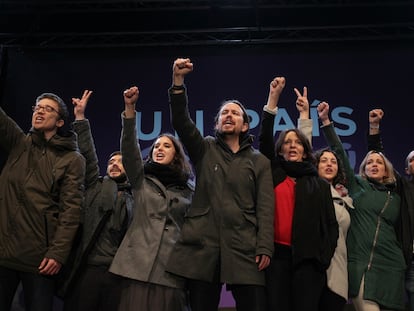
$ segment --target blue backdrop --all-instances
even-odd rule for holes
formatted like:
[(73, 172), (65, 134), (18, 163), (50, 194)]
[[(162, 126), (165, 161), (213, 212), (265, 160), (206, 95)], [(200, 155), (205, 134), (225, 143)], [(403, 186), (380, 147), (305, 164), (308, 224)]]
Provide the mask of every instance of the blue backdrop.
[[(86, 113), (91, 122), (103, 174), (107, 157), (113, 150), (119, 149), (120, 115), (123, 109), (122, 91), (133, 84), (140, 88), (138, 127), (140, 142), (144, 151), (160, 132), (173, 131), (170, 124), (167, 90), (171, 83), (171, 68), (175, 57), (190, 57), (194, 63), (194, 71), (186, 79), (192, 117), (205, 135), (212, 133), (214, 116), (221, 100), (234, 98), (239, 100), (250, 110), (252, 134), (258, 135), (258, 124), (261, 110), (266, 101), (269, 82), (276, 76), (286, 76), (287, 84), (279, 104), (280, 108), (275, 127), (276, 136), (280, 130), (296, 125), (297, 114), (293, 89), (307, 86), (310, 102), (316, 99), (330, 102), (332, 117), (353, 162), (359, 164), (366, 151), (366, 136), (369, 110), (378, 107), (386, 111), (381, 127), (386, 153), (399, 171), (403, 172), (405, 156), (414, 146), (411, 136), (414, 128), (412, 117), (414, 110), (411, 97), (414, 67), (412, 45), (403, 44), (392, 46), (372, 44), (357, 48), (350, 46), (302, 46), (298, 45), (287, 48), (265, 47), (232, 47), (224, 46), (203, 50), (194, 48), (186, 50), (171, 49), (157, 50), (118, 49), (94, 50), (9, 50), (5, 64), (7, 71), (3, 75), (1, 106), (26, 130), (30, 128), (31, 108), (37, 95), (43, 92), (53, 92), (59, 95), (71, 106), (71, 97), (79, 97), (86, 88), (94, 91)], [(314, 148), (324, 147), (325, 142), (319, 135), (318, 122), (314, 122)], [(314, 106), (311, 114), (316, 113)]]

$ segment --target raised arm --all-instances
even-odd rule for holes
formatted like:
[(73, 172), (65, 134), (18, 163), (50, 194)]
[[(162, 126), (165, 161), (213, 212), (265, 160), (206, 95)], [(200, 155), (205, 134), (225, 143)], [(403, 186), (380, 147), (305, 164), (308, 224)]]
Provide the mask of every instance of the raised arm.
[(193, 71), (193, 64), (189, 58), (177, 58), (173, 64), (172, 85), (169, 90), (169, 96), (172, 125), (186, 149), (191, 160), (195, 165), (204, 153), (204, 139), (189, 115), (188, 106), (188, 100), (184, 83), (184, 79), (187, 74)]
[(72, 98), (72, 103), (74, 107), (75, 122), (76, 121), (81, 121), (86, 119), (85, 117), (85, 113), (86, 109), (89, 99), (93, 92), (94, 91), (88, 90), (84, 90), (83, 94), (81, 98)]
[(310, 119), (309, 102), (307, 96), (307, 87), (303, 87), (303, 94), (299, 93), (301, 92), (296, 88), (294, 88), (294, 92), (296, 93), (297, 97), (296, 103), (296, 107), (299, 113), (298, 125), (298, 129), (299, 129), (304, 133), (308, 140), (311, 146), (312, 146), (312, 132), (313, 122), (311, 118)]
[(128, 179), (131, 184), (132, 188), (137, 189), (141, 186), (144, 178), (143, 163), (142, 156), (138, 142), (136, 126), (136, 112), (135, 108), (139, 95), (139, 90), (137, 86), (132, 86), (124, 91), (123, 94), (125, 109), (122, 115), (122, 124), (123, 126), (121, 134), (121, 151), (123, 163)]
[(383, 117), (384, 113), (382, 109), (374, 109), (369, 112), (369, 131), (368, 140), (367, 138), (368, 143), (367, 147), (368, 151), (374, 150), (376, 151), (383, 152), (384, 150), (380, 134), (380, 123)]
[(333, 124), (329, 118), (329, 104), (325, 102), (321, 102), (317, 108), (319, 118), (322, 124), (321, 128), (326, 141), (329, 147), (336, 153), (343, 163), (349, 190), (355, 186), (355, 174), (353, 168), (351, 167), (349, 159), (345, 150), (339, 137), (335, 131)]
[(277, 113), (278, 102), (281, 94), (282, 93), (286, 83), (286, 81), (285, 77), (275, 77), (270, 83), (269, 88), (269, 92), (267, 102), (265, 108), (266, 109), (268, 109), (275, 114)]
[(24, 138), (26, 135), (17, 123), (13, 119), (8, 116), (4, 110), (0, 106), (0, 146), (8, 155), (16, 145), (20, 143), (24, 143)]
[(274, 118), (277, 113), (278, 107), (278, 102), (281, 94), (285, 86), (286, 82), (285, 77), (275, 77), (270, 83), (269, 88), (269, 92), (267, 102), (263, 109), (260, 131), (259, 136), (259, 149), (266, 157), (272, 161), (275, 159), (274, 142), (274, 135), (273, 131), (274, 125)]
[(181, 93), (185, 92), (184, 91), (181, 87), (185, 86), (184, 85), (184, 79), (186, 75), (193, 71), (193, 64), (189, 58), (179, 58), (174, 61), (173, 66), (172, 86), (174, 94)]
[(98, 159), (93, 138), (91, 131), (89, 120), (85, 116), (85, 112), (89, 99), (93, 92), (89, 90), (85, 90), (81, 98), (72, 98), (72, 102), (74, 109), (75, 120), (73, 124), (74, 131), (78, 134), (78, 146), (81, 153), (84, 157), (86, 161), (85, 182), (85, 188), (89, 187), (97, 181), (99, 176), (99, 168)]

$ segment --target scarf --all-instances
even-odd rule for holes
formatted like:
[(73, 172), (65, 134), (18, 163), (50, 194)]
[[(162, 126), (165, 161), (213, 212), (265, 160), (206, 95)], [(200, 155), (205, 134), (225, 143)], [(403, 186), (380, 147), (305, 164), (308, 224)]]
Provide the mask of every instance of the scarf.
[(184, 185), (187, 183), (187, 179), (184, 173), (175, 169), (171, 166), (157, 163), (149, 159), (144, 165), (144, 173), (147, 175), (152, 175), (156, 177), (165, 187), (172, 184)]
[(282, 157), (278, 157), (276, 161), (280, 161), (280, 166), (273, 175), (274, 179), (275, 186), (286, 179), (287, 176), (295, 178), (306, 176), (318, 176), (317, 170), (313, 164), (307, 161), (299, 162), (286, 161)]
[(287, 175), (291, 177), (296, 178), (308, 175), (318, 176), (315, 166), (311, 163), (306, 161), (301, 162), (297, 162), (287, 161), (283, 160), (281, 163), (282, 168), (284, 169)]

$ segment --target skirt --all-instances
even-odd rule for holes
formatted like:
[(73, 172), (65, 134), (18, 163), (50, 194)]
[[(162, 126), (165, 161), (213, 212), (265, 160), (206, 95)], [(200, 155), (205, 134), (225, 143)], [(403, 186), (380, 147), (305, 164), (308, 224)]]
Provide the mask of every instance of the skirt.
[(188, 302), (188, 295), (186, 290), (181, 288), (174, 288), (166, 286), (129, 279), (124, 279), (122, 286), (122, 291), (120, 304), (118, 310), (121, 311), (151, 310), (164, 311), (188, 311), (190, 310)]

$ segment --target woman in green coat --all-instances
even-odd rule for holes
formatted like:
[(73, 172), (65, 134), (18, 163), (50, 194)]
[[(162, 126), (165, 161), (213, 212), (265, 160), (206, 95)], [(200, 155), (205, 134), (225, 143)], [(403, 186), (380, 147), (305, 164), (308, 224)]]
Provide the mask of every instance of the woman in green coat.
[[(344, 163), (349, 192), (353, 200), (355, 209), (350, 211), (351, 223), (347, 238), (348, 256), (349, 294), (357, 311), (380, 310), (404, 310), (404, 275), (406, 268), (407, 255), (409, 254), (410, 237), (408, 209), (403, 196), (403, 191), (390, 161), (376, 148), (371, 148), (360, 165), (359, 174), (355, 175), (341, 142), (328, 116), (329, 105), (323, 101), (318, 107), (318, 112), (322, 125), (323, 132), (329, 146), (337, 153)], [(370, 113), (370, 137), (379, 128), (378, 124), (382, 114), (382, 110), (375, 110)], [(376, 124), (371, 118), (376, 113)]]

